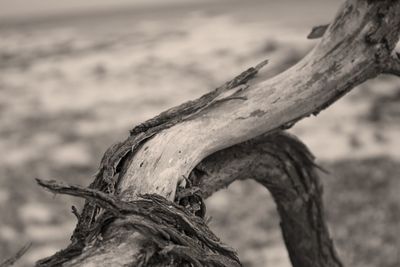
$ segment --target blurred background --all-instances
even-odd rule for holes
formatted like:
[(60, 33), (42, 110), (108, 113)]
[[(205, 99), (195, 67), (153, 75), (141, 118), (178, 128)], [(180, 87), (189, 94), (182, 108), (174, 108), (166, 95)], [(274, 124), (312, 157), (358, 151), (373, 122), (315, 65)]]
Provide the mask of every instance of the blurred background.
[[(263, 0), (93, 0), (89, 1), (15, 0), (0, 0), (0, 259), (7, 258), (27, 242), (34, 242), (29, 251), (16, 266), (31, 266), (36, 260), (49, 255), (66, 246), (76, 222), (70, 211), (71, 204), (81, 205), (80, 200), (45, 192), (35, 184), (34, 178), (55, 179), (88, 186), (106, 148), (115, 142), (124, 139), (134, 125), (186, 100), (198, 97), (266, 58), (271, 59), (266, 71), (272, 74), (288, 68), (304, 56), (317, 42), (305, 39), (312, 26), (328, 23), (342, 2), (333, 0), (273, 1)], [(346, 266), (400, 267), (400, 104), (400, 80), (389, 76), (382, 76), (357, 88), (317, 117), (307, 118), (290, 130), (306, 143), (329, 174), (322, 174), (325, 191), (325, 204), (329, 225), (340, 255)], [(244, 266), (290, 267), (290, 263), (280, 233), (278, 216), (269, 193), (251, 181), (234, 183), (208, 200), (208, 215), (213, 217), (210, 226), (222, 240), (237, 249)]]

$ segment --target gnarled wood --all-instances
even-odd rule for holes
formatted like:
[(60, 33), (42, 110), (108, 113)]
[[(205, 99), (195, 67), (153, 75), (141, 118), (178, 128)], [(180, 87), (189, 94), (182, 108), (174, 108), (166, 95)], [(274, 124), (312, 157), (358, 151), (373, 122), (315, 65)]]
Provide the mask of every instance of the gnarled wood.
[(148, 238), (147, 253), (135, 261), (131, 260), (135, 266), (151, 266), (163, 264), (165, 266), (179, 266), (190, 264), (197, 266), (240, 267), (241, 265), (235, 251), (220, 243), (219, 239), (210, 231), (203, 220), (181, 206), (158, 195), (143, 195), (137, 201), (125, 202), (116, 197), (98, 190), (69, 185), (59, 184), (54, 181), (45, 181), (37, 179), (39, 184), (53, 192), (82, 197), (97, 204), (106, 211), (98, 219), (98, 224), (92, 229), (90, 242), (96, 247), (97, 239), (103, 239), (105, 229), (112, 223), (112, 230), (117, 232), (121, 228), (139, 232)]
[[(282, 133), (262, 136), (215, 153), (202, 161), (192, 172), (188, 181), (206, 197), (237, 180), (254, 179), (267, 188), (274, 198), (281, 218), (281, 226), (284, 238), (293, 266), (316, 266), (339, 267), (343, 266), (337, 256), (324, 221), (322, 202), (322, 192), (312, 155), (302, 143), (292, 136)], [(111, 225), (102, 223), (103, 228), (108, 227), (107, 231), (101, 233), (102, 241), (95, 243), (78, 257), (64, 266), (81, 266), (89, 265), (95, 262), (97, 266), (107, 266), (102, 261), (112, 262), (113, 266), (123, 266), (127, 264), (138, 267), (143, 258), (132, 257), (136, 247), (131, 230), (135, 229), (154, 242), (161, 248), (177, 246), (171, 237), (175, 235), (173, 230), (166, 228), (169, 224), (165, 225), (161, 223), (154, 226), (154, 216), (158, 221), (163, 219), (158, 215), (162, 210), (164, 218), (174, 221), (174, 217), (183, 218), (183, 212), (174, 213), (173, 209), (164, 211), (157, 205), (148, 201), (148, 197), (131, 203), (127, 203), (96, 190), (62, 185), (52, 182), (38, 182), (53, 192), (84, 197), (97, 203), (116, 218), (121, 218), (118, 222)], [(230, 251), (221, 249), (221, 256), (213, 256), (217, 266), (234, 266), (237, 262), (225, 257), (224, 253), (229, 255)], [(196, 228), (199, 233), (208, 233), (202, 230), (202, 224), (198, 224), (199, 219), (187, 218), (192, 220), (194, 226), (186, 227), (187, 232)], [(180, 247), (190, 255), (190, 250), (195, 252), (199, 250), (195, 244), (190, 248), (183, 246), (180, 242)], [(164, 240), (159, 232), (168, 232), (169, 239)], [(203, 264), (209, 257), (204, 255), (200, 260)], [(169, 266), (182, 266), (180, 261)], [(104, 250), (108, 252), (104, 258)], [(213, 265), (209, 261), (206, 266)], [(212, 240), (206, 242), (216, 242)], [(154, 266), (150, 264), (145, 266)]]
[[(203, 190), (206, 197), (236, 180), (253, 179), (257, 181), (268, 189), (274, 198), (281, 220), (280, 225), (289, 256), (293, 266), (324, 267), (343, 267), (337, 255), (325, 223), (322, 196), (322, 189), (316, 169), (313, 156), (303, 144), (293, 136), (283, 133), (278, 133), (266, 136), (262, 136), (216, 153), (208, 157), (197, 166), (193, 174), (194, 184), (199, 186)], [(196, 172), (199, 168), (200, 172)]]
[[(204, 158), (216, 152), (266, 133), (290, 127), (299, 120), (312, 114), (317, 114), (360, 83), (390, 70), (387, 63), (398, 40), (400, 29), (400, 0), (348, 0), (342, 7), (320, 41), (308, 55), (292, 68), (272, 78), (262, 82), (250, 80), (257, 71), (241, 82), (231, 84), (215, 91), (211, 94), (175, 109), (180, 112), (167, 113), (146, 124), (139, 126), (126, 141), (113, 146), (105, 155), (100, 170), (92, 187), (111, 194), (116, 194), (124, 201), (137, 199), (139, 194), (156, 193), (173, 201), (178, 185), (184, 186), (185, 179)], [(125, 229), (117, 229), (111, 224), (105, 234), (106, 238), (93, 247), (86, 243), (90, 227), (96, 220), (97, 206), (87, 203), (73, 238), (73, 243), (64, 254), (72, 257), (58, 262), (64, 266), (121, 266), (132, 263), (132, 259), (140, 256), (144, 238)], [(317, 252), (309, 251), (305, 259), (297, 261), (301, 255), (293, 256), (292, 261), (295, 266), (302, 266), (310, 259), (316, 259), (319, 266), (341, 266), (337, 263), (327, 264), (334, 261), (318, 260), (328, 258), (334, 259), (329, 236), (320, 233), (326, 230), (318, 218), (322, 218), (322, 208), (308, 199), (301, 200), (307, 206), (299, 205), (294, 193), (290, 191), (281, 198), (281, 192), (272, 191), (283, 220), (287, 219), (285, 212), (299, 212), (296, 216), (305, 220), (301, 211), (305, 209), (317, 211), (311, 222), (317, 234), (310, 239), (318, 243), (321, 249), (315, 248)], [(296, 225), (284, 221), (281, 226), (289, 233), (284, 235), (291, 256), (303, 246), (289, 243), (290, 236), (297, 236)], [(42, 266), (50, 266), (54, 257), (41, 262)], [(268, 187), (270, 182), (262, 180), (262, 184)], [(312, 185), (314, 191), (318, 193), (318, 186)]]
[(236, 97), (241, 97), (209, 106), (190, 119), (158, 133), (145, 143), (134, 155), (126, 171), (120, 179), (119, 188), (124, 199), (132, 199), (139, 193), (157, 193), (173, 199), (177, 184), (204, 158), (214, 152), (282, 127), (287, 127), (304, 117), (318, 113), (357, 85), (382, 73), (382, 62), (387, 61), (398, 40), (400, 23), (400, 1), (378, 1), (352, 0), (345, 3), (321, 40), (311, 52), (297, 64), (283, 73), (261, 83), (252, 84), (236, 93)]

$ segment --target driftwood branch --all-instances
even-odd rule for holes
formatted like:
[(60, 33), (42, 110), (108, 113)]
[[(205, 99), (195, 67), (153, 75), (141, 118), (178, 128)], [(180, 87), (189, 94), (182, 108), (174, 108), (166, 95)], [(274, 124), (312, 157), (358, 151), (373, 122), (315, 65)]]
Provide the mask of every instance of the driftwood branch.
[[(145, 194), (156, 194), (171, 201), (180, 197), (179, 191), (188, 183), (187, 179), (196, 167), (208, 156), (219, 151), (224, 152), (230, 147), (264, 134), (270, 134), (290, 127), (299, 120), (310, 115), (316, 115), (352, 89), (367, 80), (397, 68), (388, 67), (387, 61), (392, 60), (393, 49), (398, 41), (400, 29), (400, 0), (348, 0), (340, 9), (335, 18), (312, 51), (292, 68), (270, 79), (259, 82), (255, 76), (263, 76), (259, 71), (265, 62), (244, 72), (236, 78), (199, 99), (185, 103), (135, 127), (127, 139), (106, 151), (95, 179), (90, 188), (111, 195), (116, 195), (122, 201), (128, 202), (136, 200)], [(312, 172), (309, 167), (310, 161), (288, 160), (296, 150), (283, 153), (267, 151), (272, 154), (276, 164), (265, 169), (258, 163), (259, 172), (256, 178), (272, 192), (281, 216), (283, 233), (294, 266), (340, 266), (324, 223), (320, 195), (320, 189)], [(146, 235), (119, 227), (116, 221), (109, 224), (102, 234), (102, 241), (95, 244), (90, 243), (94, 226), (98, 225), (106, 207), (92, 200), (86, 203), (68, 248), (49, 258), (39, 262), (39, 266), (121, 266), (134, 263), (143, 256), (143, 246), (146, 242)], [(268, 168), (280, 170), (278, 175), (289, 189), (277, 189)], [(211, 182), (202, 191), (212, 192)], [(296, 149), (298, 145), (287, 140)], [(234, 167), (234, 173), (241, 171)], [(187, 251), (181, 249), (182, 256)], [(225, 179), (221, 184), (228, 184)], [(218, 163), (221, 169), (224, 164)], [(228, 174), (230, 169), (224, 169)], [(304, 251), (304, 255), (297, 252)]]
[(120, 176), (117, 189), (125, 199), (135, 198), (138, 193), (158, 193), (173, 199), (177, 185), (183, 176), (187, 177), (195, 166), (204, 158), (214, 152), (277, 129), (290, 127), (297, 121), (312, 114), (317, 114), (357, 85), (383, 72), (382, 63), (388, 60), (399, 36), (400, 6), (399, 1), (377, 1), (353, 0), (345, 3), (324, 36), (312, 51), (300, 62), (288, 70), (270, 79), (260, 83), (254, 83), (250, 80), (245, 87), (230, 89), (227, 94), (243, 98), (217, 102), (198, 112), (194, 116), (156, 134), (137, 150), (127, 164), (126, 169)]
[[(337, 256), (324, 221), (322, 202), (322, 192), (312, 155), (302, 143), (292, 136), (282, 133), (278, 133), (257, 138), (215, 153), (204, 160), (195, 168), (188, 179), (190, 186), (187, 190), (195, 188), (204, 198), (237, 180), (254, 179), (267, 188), (274, 197), (281, 219), (281, 227), (293, 266), (322, 266), (337, 267), (342, 266)], [(91, 242), (95, 243), (91, 249), (104, 252), (104, 245), (112, 235), (101, 230), (107, 228), (107, 232), (115, 232), (121, 229), (134, 229), (157, 244), (159, 251), (175, 252), (175, 257), (182, 257), (181, 252), (185, 251), (184, 255), (186, 260), (195, 265), (204, 266), (234, 266), (238, 264), (238, 260), (232, 251), (220, 245), (219, 241), (206, 227), (203, 220), (189, 213), (184, 209), (158, 196), (142, 196), (142, 199), (129, 202), (122, 201), (116, 197), (96, 190), (38, 180), (39, 184), (54, 192), (81, 197), (96, 203), (106, 211), (98, 221), (91, 234)], [(190, 242), (193, 236), (218, 254), (211, 255), (204, 252), (196, 243)], [(136, 244), (125, 243), (122, 250), (115, 251), (115, 258), (119, 258), (117, 254), (129, 254)], [(118, 265), (129, 264), (139, 266), (144, 257), (132, 258), (127, 262), (122, 259)], [(83, 252), (73, 265), (85, 263), (91, 252)], [(183, 235), (176, 229), (182, 229), (192, 236), (181, 241)], [(103, 243), (96, 243), (92, 240), (100, 236)], [(157, 263), (163, 262), (159, 255), (153, 252), (158, 259)], [(172, 266), (181, 266), (182, 262), (178, 261)], [(152, 266), (149, 258), (146, 266)], [(118, 218), (118, 223), (110, 224)], [(95, 260), (90, 257), (90, 262)], [(96, 254), (96, 258), (101, 256)]]

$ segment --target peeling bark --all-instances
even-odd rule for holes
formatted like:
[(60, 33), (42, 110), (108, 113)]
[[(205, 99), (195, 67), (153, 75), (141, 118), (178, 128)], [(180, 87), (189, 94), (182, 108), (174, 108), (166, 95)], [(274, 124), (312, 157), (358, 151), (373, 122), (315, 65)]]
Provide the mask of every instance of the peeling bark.
[(135, 198), (136, 193), (159, 193), (173, 199), (176, 187), (183, 177), (187, 177), (195, 166), (205, 157), (219, 150), (277, 129), (290, 127), (299, 120), (312, 114), (316, 115), (350, 90), (361, 83), (383, 72), (382, 63), (388, 60), (398, 40), (400, 23), (400, 5), (398, 1), (377, 1), (353, 0), (345, 3), (324, 36), (312, 51), (297, 64), (288, 70), (268, 80), (253, 84), (249, 80), (248, 85), (234, 94), (245, 99), (221, 102), (207, 107), (194, 116), (156, 134), (137, 150), (126, 166), (126, 170), (119, 178), (118, 189), (124, 199)]
[(110, 234), (106, 232), (124, 229), (140, 233), (148, 238), (150, 242), (146, 249), (148, 254), (138, 258), (129, 264), (136, 266), (150, 266), (162, 264), (164, 266), (182, 266), (182, 264), (192, 264), (196, 266), (241, 266), (235, 251), (224, 245), (220, 241), (208, 228), (203, 220), (182, 207), (158, 195), (142, 195), (140, 199), (129, 202), (122, 201), (116, 197), (94, 189), (87, 189), (77, 186), (59, 184), (53, 181), (45, 181), (37, 179), (38, 183), (52, 192), (82, 197), (98, 205), (106, 211), (99, 216), (96, 225), (91, 229), (89, 242), (94, 247)]
[[(393, 50), (399, 38), (400, 28), (400, 0), (369, 1), (365, 0), (348, 0), (341, 8), (313, 50), (292, 68), (270, 79), (260, 82), (253, 78), (266, 62), (246, 71), (231, 81), (200, 98), (169, 110), (133, 129), (130, 137), (106, 151), (95, 179), (90, 188), (116, 197), (125, 202), (136, 201), (144, 194), (156, 194), (170, 201), (181, 197), (179, 192), (191, 174), (205, 166), (205, 172), (213, 165), (204, 158), (222, 155), (236, 164), (231, 166), (222, 156), (215, 161), (222, 173), (201, 178), (205, 183), (196, 182), (206, 196), (237, 178), (239, 173), (250, 175), (270, 190), (275, 199), (280, 216), (284, 239), (294, 266), (341, 266), (336, 256), (324, 222), (320, 188), (308, 151), (297, 142), (280, 134), (272, 136), (272, 134), (288, 128), (304, 117), (317, 114), (358, 85), (382, 73), (397, 73), (397, 61), (393, 61)], [(94, 245), (90, 242), (93, 234), (93, 227), (104, 222), (100, 220), (108, 208), (92, 200), (86, 203), (68, 248), (51, 257), (38, 262), (38, 266), (133, 266), (145, 254), (146, 234), (140, 231), (133, 233), (115, 221), (109, 224), (102, 234), (102, 240)], [(252, 159), (250, 155), (269, 156), (271, 164), (262, 163), (257, 157)], [(270, 140), (262, 151), (252, 145), (252, 141), (263, 147), (259, 140)], [(231, 158), (229, 150), (240, 154), (240, 158)], [(239, 153), (244, 146), (252, 149), (246, 153)], [(179, 246), (180, 255), (187, 254), (187, 250)], [(270, 134), (272, 139), (265, 137), (253, 140), (263, 134)]]
[[(206, 198), (237, 180), (254, 179), (267, 188), (271, 193), (276, 203), (281, 219), (282, 232), (293, 266), (318, 266), (341, 267), (342, 265), (336, 253), (324, 220), (321, 187), (314, 162), (314, 158), (304, 145), (293, 136), (280, 132), (275, 134), (262, 136), (215, 153), (202, 161), (193, 171), (188, 179), (189, 194), (181, 194), (180, 198), (195, 196), (194, 191)], [(241, 266), (233, 251), (220, 244), (218, 239), (208, 230), (204, 221), (176, 205), (158, 196), (143, 196), (138, 200), (126, 202), (97, 190), (59, 184), (39, 180), (39, 184), (49, 189), (54, 193), (59, 193), (82, 197), (97, 204), (105, 210), (91, 234), (91, 246), (74, 260), (62, 266), (85, 266), (94, 262), (100, 266), (105, 266), (101, 261), (113, 259), (112, 264), (119, 266), (141, 266), (144, 256), (135, 258), (132, 253), (136, 249), (136, 245), (132, 240), (132, 230), (140, 233), (157, 245), (157, 249), (147, 245), (146, 250), (150, 255), (145, 266), (159, 266), (182, 266), (185, 262), (179, 261), (182, 257), (195, 266)], [(189, 239), (176, 230), (183, 229), (190, 237), (194, 235), (217, 254), (205, 252)], [(174, 252), (168, 259), (172, 265), (165, 264), (165, 258), (161, 257), (163, 251)], [(104, 258), (104, 251), (108, 251), (108, 258)], [(131, 255), (127, 259), (118, 255)], [(156, 260), (150, 260), (155, 254)], [(169, 227), (177, 223), (178, 226)], [(130, 232), (131, 236), (125, 234)]]

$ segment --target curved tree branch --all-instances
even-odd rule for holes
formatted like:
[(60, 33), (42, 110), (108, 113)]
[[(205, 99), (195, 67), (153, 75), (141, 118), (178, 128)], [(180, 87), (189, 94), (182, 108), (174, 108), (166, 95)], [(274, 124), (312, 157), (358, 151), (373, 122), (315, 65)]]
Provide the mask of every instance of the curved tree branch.
[[(207, 158), (195, 168), (194, 177), (195, 183), (204, 191), (206, 196), (210, 195), (215, 191), (225, 187), (235, 180), (254, 179), (267, 188), (275, 200), (281, 220), (282, 232), (293, 266), (321, 266), (338, 267), (342, 265), (336, 253), (325, 222), (322, 199), (322, 187), (315, 169), (314, 158), (304, 145), (294, 137), (283, 133), (278, 133), (267, 136), (263, 136), (216, 153)], [(200, 181), (195, 173), (199, 168), (202, 175)]]
[(274, 198), (281, 220), (281, 226), (284, 239), (293, 266), (308, 266), (341, 267), (342, 265), (336, 253), (325, 222), (322, 197), (322, 187), (315, 169), (314, 158), (304, 145), (294, 137), (283, 133), (278, 133), (267, 136), (263, 136), (216, 153), (207, 158), (198, 165), (192, 175), (194, 181), (204, 192), (207, 197), (215, 191), (225, 187), (235, 180), (254, 179), (267, 188)]
[[(322, 192), (312, 155), (302, 143), (292, 136), (282, 133), (277, 133), (271, 135), (263, 136), (218, 152), (206, 158), (195, 168), (188, 179), (192, 187), (198, 189), (206, 197), (237, 180), (254, 179), (267, 188), (271, 193), (276, 203), (281, 219), (281, 226), (284, 238), (293, 266), (325, 267), (342, 267), (341, 263), (337, 256), (324, 221), (322, 198)], [(163, 204), (164, 200), (154, 196), (143, 196), (144, 200), (137, 200), (133, 202), (125, 202), (114, 197), (96, 190), (64, 185), (38, 180), (39, 184), (49, 189), (53, 192), (83, 197), (96, 203), (107, 211), (112, 213), (114, 218), (119, 218), (118, 223), (110, 224), (105, 224), (106, 220), (98, 220), (102, 223), (97, 228), (109, 228), (101, 234), (102, 243), (97, 242), (73, 261), (64, 266), (73, 266), (96, 262), (97, 266), (105, 266), (109, 263), (102, 265), (104, 249), (109, 252), (110, 246), (116, 246), (114, 233), (120, 233), (123, 226), (125, 231), (133, 229), (139, 232), (162, 248), (182, 248), (174, 253), (179, 257), (186, 256), (192, 264), (199, 262), (208, 266), (218, 262), (215, 266), (235, 266), (237, 262), (231, 252), (215, 243), (215, 239), (204, 227), (199, 221), (178, 208), (174, 208), (175, 204)], [(130, 255), (135, 246), (127, 233), (125, 237), (119, 235), (117, 240), (119, 244), (118, 249), (113, 251), (113, 264), (120, 266), (127, 263), (137, 267), (144, 258), (138, 257), (125, 258), (117, 255)], [(185, 223), (177, 227), (195, 235), (205, 233), (204, 237), (197, 238), (220, 253), (220, 255), (208, 256), (194, 243), (186, 241), (186, 247), (178, 240), (184, 237), (173, 229), (168, 228), (172, 221), (182, 221), (183, 217)], [(168, 239), (163, 239), (163, 233), (168, 233)], [(161, 221), (154, 225), (154, 217)], [(104, 216), (110, 221), (110, 215)], [(100, 232), (95, 231), (95, 237)], [(179, 261), (175, 266), (181, 266)], [(150, 264), (145, 266), (154, 266)]]
[(248, 83), (248, 87), (233, 88), (228, 94), (237, 96), (232, 100), (215, 103), (198, 112), (193, 116), (157, 133), (135, 152), (119, 181), (118, 189), (125, 199), (132, 199), (139, 193), (158, 193), (173, 199), (176, 187), (183, 177), (187, 177), (193, 168), (204, 158), (214, 152), (277, 129), (290, 127), (297, 121), (312, 114), (317, 114), (357, 85), (382, 73), (382, 63), (387, 61), (398, 40), (400, 23), (400, 1), (380, 1), (350, 0), (345, 3), (323, 37), (313, 50), (300, 62), (288, 70), (270, 79), (260, 83)]
[[(91, 187), (110, 194), (116, 194), (124, 201), (136, 200), (141, 194), (157, 194), (171, 200), (175, 198), (177, 186), (182, 185), (193, 170), (204, 158), (216, 152), (266, 133), (288, 128), (304, 117), (317, 114), (359, 84), (389, 70), (385, 64), (390, 58), (399, 37), (400, 27), (400, 0), (348, 0), (341, 8), (333, 21), (327, 29), (323, 37), (311, 52), (297, 64), (283, 73), (262, 82), (253, 79), (259, 68), (252, 68), (225, 85), (197, 100), (186, 103), (159, 116), (135, 128), (128, 139), (111, 147), (105, 154), (97, 176)], [(97, 247), (90, 247), (86, 241), (92, 225), (96, 224), (99, 208), (87, 201), (72, 240), (72, 245), (63, 253), (75, 258), (66, 262), (62, 266), (91, 265), (102, 266), (115, 264), (121, 266), (141, 254), (143, 235), (133, 235), (128, 231), (112, 231), (113, 225), (109, 226), (111, 234)], [(297, 212), (295, 192), (284, 194), (272, 191), (276, 200), (282, 202), (287, 198), (295, 201), (285, 206), (277, 205), (282, 217), (287, 209)], [(323, 251), (317, 250), (322, 259), (331, 253), (325, 247), (331, 243), (329, 238), (316, 237)], [(322, 218), (322, 209), (311, 200), (304, 209), (317, 210)], [(319, 232), (325, 228), (314, 216), (312, 224)], [(51, 258), (40, 262), (44, 266), (53, 260)], [(308, 182), (304, 182), (295, 188), (306, 187)], [(296, 172), (293, 168), (287, 168), (288, 173)], [(293, 249), (288, 245), (288, 250), (294, 252), (300, 248)], [(317, 193), (319, 187), (312, 186)], [(289, 235), (296, 235), (296, 231)]]

